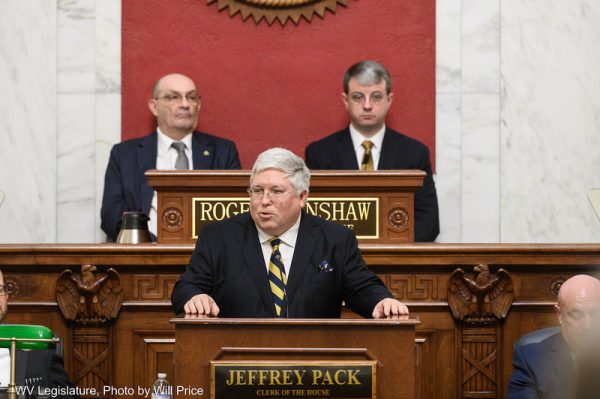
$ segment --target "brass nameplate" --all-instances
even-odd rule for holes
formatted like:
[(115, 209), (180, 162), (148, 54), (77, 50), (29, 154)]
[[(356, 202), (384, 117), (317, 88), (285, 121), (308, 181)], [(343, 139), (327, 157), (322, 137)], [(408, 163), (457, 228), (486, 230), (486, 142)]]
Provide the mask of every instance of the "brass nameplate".
[(292, 361), (211, 361), (211, 399), (248, 399), (267, 398), (272, 399), (289, 398), (316, 399), (327, 398), (350, 399), (376, 399), (376, 361), (308, 361), (304, 362)]
[[(344, 197), (325, 197), (323, 198), (309, 198), (305, 208), (309, 214), (319, 216), (327, 220), (336, 221), (345, 225), (353, 230), (358, 239), (379, 239), (379, 198), (370, 197), (366, 198)], [(193, 197), (192, 202), (192, 238), (197, 239), (198, 235), (204, 226), (215, 221), (219, 221), (232, 216), (249, 211), (249, 197), (231, 197), (227, 198), (207, 197)]]

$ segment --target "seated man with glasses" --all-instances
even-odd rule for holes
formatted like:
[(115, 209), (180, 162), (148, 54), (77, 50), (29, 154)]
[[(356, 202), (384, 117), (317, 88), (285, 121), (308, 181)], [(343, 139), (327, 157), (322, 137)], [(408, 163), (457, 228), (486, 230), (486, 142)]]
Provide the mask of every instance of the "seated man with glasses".
[(308, 197), (310, 173), (302, 159), (286, 149), (274, 148), (260, 154), (253, 167), (249, 183), (250, 211), (206, 226), (200, 234), (186, 270), (174, 287), (171, 298), (175, 313), (200, 316), (241, 317), (340, 318), (343, 301), (348, 308), (364, 317), (383, 318), (409, 314), (407, 307), (393, 298), (382, 282), (364, 263), (354, 233), (343, 225), (308, 214), (303, 209)]
[(201, 99), (195, 84), (190, 78), (180, 74), (169, 74), (159, 79), (154, 86), (151, 97), (148, 101), (148, 107), (157, 120), (157, 129), (147, 136), (122, 142), (113, 147), (106, 172), (101, 214), (101, 226), (109, 241), (115, 241), (119, 232), (123, 211), (139, 211), (150, 217), (149, 229), (155, 239), (157, 224), (157, 196), (143, 174), (149, 169), (240, 169), (240, 162), (236, 146), (232, 141), (196, 131), (201, 103)]
[(350, 67), (344, 75), (342, 99), (350, 118), (349, 127), (310, 144), (305, 151), (306, 164), (311, 169), (383, 170), (388, 169), (418, 169), (426, 172), (423, 187), (416, 191), (414, 200), (415, 214), (415, 241), (433, 242), (439, 233), (439, 220), (437, 196), (432, 173), (428, 148), (420, 142), (386, 127), (385, 119), (394, 97), (391, 91), (391, 78), (389, 72), (379, 63), (372, 61), (362, 61)]
[[(16, 386), (24, 386), (33, 387), (33, 393), (44, 392), (43, 388), (65, 388), (69, 387), (74, 388), (64, 370), (62, 358), (53, 350), (36, 350), (28, 351), (18, 350), (16, 362), (17, 366), (15, 376)], [(6, 398), (6, 391), (10, 378), (10, 354), (9, 349), (4, 348), (0, 348), (0, 399)], [(7, 304), (9, 293), (2, 273), (0, 270), (0, 324), (8, 312)], [(56, 398), (70, 398), (74, 396), (57, 395)], [(40, 395), (29, 395), (32, 397), (40, 397)]]

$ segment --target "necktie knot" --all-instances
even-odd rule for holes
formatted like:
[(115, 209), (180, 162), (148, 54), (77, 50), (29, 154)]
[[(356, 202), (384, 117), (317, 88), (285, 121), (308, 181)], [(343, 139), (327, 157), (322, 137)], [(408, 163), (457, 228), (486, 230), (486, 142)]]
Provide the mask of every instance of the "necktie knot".
[(373, 146), (374, 145), (372, 141), (368, 140), (364, 140), (361, 145), (365, 149), (360, 169), (369, 171), (374, 170), (374, 164), (372, 155), (371, 151)]
[(178, 155), (175, 164), (175, 169), (180, 170), (185, 170), (189, 169), (189, 162), (186, 154), (185, 153), (186, 146), (184, 142), (175, 141), (170, 145), (177, 151)]
[(278, 248), (281, 242), (281, 239), (275, 237), (269, 240), (271, 245), (274, 249)]
[(171, 145), (178, 153), (184, 152), (186, 147), (185, 143), (177, 141), (173, 141)]

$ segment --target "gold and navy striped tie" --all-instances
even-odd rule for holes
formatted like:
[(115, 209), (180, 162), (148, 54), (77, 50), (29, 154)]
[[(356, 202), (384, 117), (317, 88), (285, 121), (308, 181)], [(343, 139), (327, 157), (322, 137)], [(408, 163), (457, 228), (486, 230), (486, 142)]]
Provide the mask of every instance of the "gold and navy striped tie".
[(272, 252), (269, 263), (269, 278), (271, 290), (277, 316), (281, 318), (284, 305), (286, 300), (285, 296), (286, 296), (285, 288), (287, 281), (285, 270), (279, 249), (281, 241), (280, 239), (275, 237), (270, 240), (272, 247)]

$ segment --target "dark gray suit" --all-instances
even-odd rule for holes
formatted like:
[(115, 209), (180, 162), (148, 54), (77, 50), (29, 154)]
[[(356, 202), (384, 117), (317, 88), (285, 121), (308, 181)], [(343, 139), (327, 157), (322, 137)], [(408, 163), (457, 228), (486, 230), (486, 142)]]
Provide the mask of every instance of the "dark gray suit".
[[(287, 317), (298, 318), (338, 318), (341, 314), (343, 300), (350, 309), (365, 317), (371, 317), (375, 305), (381, 300), (392, 296), (380, 279), (367, 268), (358, 249), (357, 241), (352, 231), (340, 224), (307, 214), (303, 211), (286, 289), (288, 298)], [(247, 212), (207, 226), (201, 232), (186, 270), (174, 287), (171, 298), (175, 314), (182, 313), (184, 304), (195, 295), (203, 293), (213, 297), (220, 309), (219, 317), (276, 317), (264, 259), (255, 224)]]

